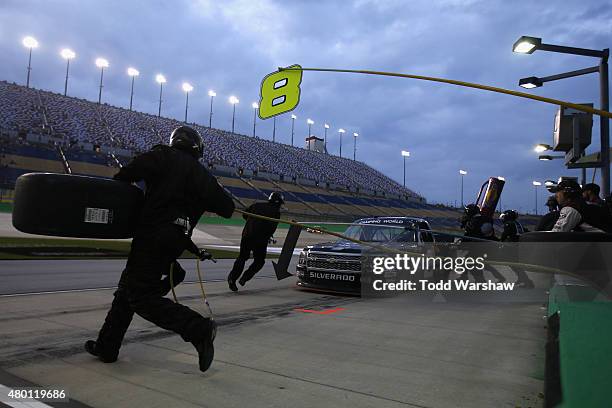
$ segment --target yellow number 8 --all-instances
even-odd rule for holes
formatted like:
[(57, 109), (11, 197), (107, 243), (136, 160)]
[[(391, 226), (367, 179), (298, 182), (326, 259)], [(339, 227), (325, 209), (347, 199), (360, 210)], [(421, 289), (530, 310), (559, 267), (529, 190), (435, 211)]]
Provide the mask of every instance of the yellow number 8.
[(300, 65), (291, 65), (289, 70), (277, 71), (266, 76), (261, 83), (259, 111), (259, 118), (266, 119), (292, 110), (298, 105), (300, 96), (300, 86), (302, 78), (302, 71)]

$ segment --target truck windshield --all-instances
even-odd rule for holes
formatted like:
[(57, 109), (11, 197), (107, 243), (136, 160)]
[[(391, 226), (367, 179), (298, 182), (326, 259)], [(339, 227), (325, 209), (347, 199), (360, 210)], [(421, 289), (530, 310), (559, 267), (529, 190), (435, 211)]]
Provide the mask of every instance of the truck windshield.
[(344, 234), (351, 238), (360, 240), (366, 242), (386, 242), (390, 241), (409, 242), (415, 242), (415, 230), (396, 226), (392, 226), (367, 224), (368, 225), (352, 225), (348, 227)]

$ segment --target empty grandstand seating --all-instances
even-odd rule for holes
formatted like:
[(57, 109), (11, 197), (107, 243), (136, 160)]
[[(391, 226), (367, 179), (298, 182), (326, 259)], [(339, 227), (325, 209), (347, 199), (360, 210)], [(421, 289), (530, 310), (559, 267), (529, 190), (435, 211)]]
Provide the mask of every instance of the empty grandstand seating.
[[(264, 199), (272, 191), (283, 191), (288, 211), (296, 217), (347, 221), (366, 216), (405, 215), (425, 217), (437, 228), (456, 229), (459, 213), (454, 209), (430, 205), (420, 196), (361, 162), (216, 129), (192, 124), (203, 135), (205, 146), (203, 162), (217, 177), (226, 190), (232, 194), (239, 207), (244, 207), (255, 201)], [(171, 130), (183, 123), (174, 120), (38, 90), (0, 81), (0, 124), (1, 136), (0, 184), (6, 190), (20, 174), (32, 171), (64, 172), (70, 169), (72, 173), (111, 177), (120, 165), (129, 161), (127, 155), (144, 151), (156, 144), (165, 142)], [(46, 135), (46, 139), (29, 136), (32, 134)]]

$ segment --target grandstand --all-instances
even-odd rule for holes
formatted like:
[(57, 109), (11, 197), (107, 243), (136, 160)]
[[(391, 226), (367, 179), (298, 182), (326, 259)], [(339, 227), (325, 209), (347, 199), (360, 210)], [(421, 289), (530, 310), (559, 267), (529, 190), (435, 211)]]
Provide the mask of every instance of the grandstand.
[[(438, 229), (455, 229), (459, 215), (455, 209), (429, 205), (424, 198), (361, 162), (217, 129), (191, 124), (202, 133), (206, 147), (202, 164), (208, 167), (241, 208), (264, 198), (273, 190), (284, 192), (289, 214), (301, 219), (337, 221), (349, 221), (366, 216), (405, 215), (425, 217)], [(47, 171), (110, 177), (132, 156), (166, 140), (171, 131), (183, 122), (133, 111), (0, 81), (0, 183), (3, 190), (2, 197), (10, 199), (15, 180), (19, 175), (34, 171)]]

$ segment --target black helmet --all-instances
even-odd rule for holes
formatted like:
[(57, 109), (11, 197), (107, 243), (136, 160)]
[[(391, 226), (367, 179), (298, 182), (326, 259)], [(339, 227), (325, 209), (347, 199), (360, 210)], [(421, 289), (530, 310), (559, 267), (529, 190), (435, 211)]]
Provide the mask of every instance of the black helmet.
[(170, 139), (169, 145), (178, 149), (183, 150), (191, 154), (196, 158), (201, 158), (203, 155), (203, 141), (201, 136), (197, 130), (187, 126), (180, 126), (172, 131)]
[(284, 198), (282, 194), (278, 192), (273, 192), (269, 195), (268, 202), (279, 205), (279, 206), (285, 203)]
[(518, 213), (514, 210), (506, 210), (500, 215), (500, 219), (504, 222), (509, 221), (516, 221), (518, 217)]
[(469, 204), (465, 206), (464, 211), (467, 216), (473, 216), (480, 213), (480, 208), (475, 204)]

